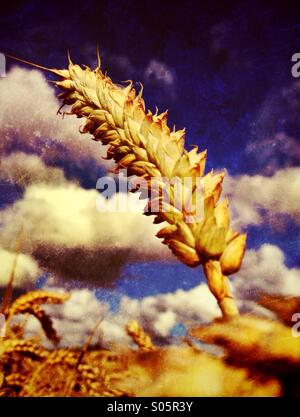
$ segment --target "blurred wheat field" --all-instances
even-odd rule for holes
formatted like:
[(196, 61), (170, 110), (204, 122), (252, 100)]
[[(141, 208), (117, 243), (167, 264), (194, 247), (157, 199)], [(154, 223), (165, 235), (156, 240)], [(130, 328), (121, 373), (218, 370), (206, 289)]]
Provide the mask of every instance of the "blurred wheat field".
[[(39, 342), (25, 338), (21, 326), (9, 325), (13, 314), (34, 314), (40, 321), (44, 331), (49, 339), (57, 342), (58, 338), (49, 316), (43, 311), (42, 304), (51, 303), (63, 303), (67, 296), (44, 291), (33, 291), (23, 295), (13, 302), (6, 312), (6, 336), (0, 340), (1, 379), (1, 396), (179, 396), (300, 396), (300, 346), (299, 339), (293, 336), (290, 327), (283, 323), (287, 313), (293, 311), (292, 306), (298, 306), (299, 300), (291, 299), (287, 300), (269, 297), (263, 298), (262, 303), (277, 312), (278, 320), (273, 320), (252, 316), (242, 316), (227, 320), (218, 320), (208, 325), (190, 329), (188, 338), (178, 340), (178, 344), (164, 347), (154, 345), (151, 339), (135, 321), (128, 323), (126, 330), (136, 344), (136, 348), (117, 347), (113, 350), (105, 350), (95, 346), (91, 346), (89, 341), (80, 349), (71, 348), (47, 350)], [(221, 347), (223, 353), (216, 355), (203, 350), (196, 340)]]

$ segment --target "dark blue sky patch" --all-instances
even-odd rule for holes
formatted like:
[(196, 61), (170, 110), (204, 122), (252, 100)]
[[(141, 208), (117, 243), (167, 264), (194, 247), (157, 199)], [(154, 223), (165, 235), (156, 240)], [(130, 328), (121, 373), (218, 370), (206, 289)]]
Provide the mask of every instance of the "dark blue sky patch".
[(173, 292), (179, 289), (188, 290), (204, 282), (204, 277), (201, 268), (190, 268), (182, 264), (175, 261), (174, 263), (149, 262), (145, 263), (135, 263), (127, 265), (123, 270), (120, 280), (116, 287), (122, 292), (131, 297), (140, 298), (144, 296), (170, 292)]
[(6, 207), (12, 204), (17, 200), (22, 198), (23, 194), (23, 189), (14, 184), (9, 183), (11, 182), (4, 181), (0, 181), (0, 197), (1, 195), (0, 202), (0, 209), (2, 210)]

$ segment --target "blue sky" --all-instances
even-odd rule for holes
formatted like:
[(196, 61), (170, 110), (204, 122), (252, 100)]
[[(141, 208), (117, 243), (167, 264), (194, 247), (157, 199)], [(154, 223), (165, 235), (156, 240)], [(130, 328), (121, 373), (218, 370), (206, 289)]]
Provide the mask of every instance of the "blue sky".
[[(291, 74), (291, 56), (300, 50), (300, 11), (296, 1), (281, 2), (251, 1), (228, 2), (194, 1), (174, 2), (165, 1), (130, 1), (126, 2), (108, 1), (86, 1), (76, 6), (69, 2), (16, 1), (11, 5), (1, 6), (0, 25), (0, 50), (46, 66), (60, 68), (66, 66), (66, 50), (70, 51), (74, 61), (94, 66), (96, 44), (100, 45), (103, 65), (113, 80), (118, 82), (129, 78), (143, 83), (146, 105), (151, 109), (169, 110), (169, 122), (179, 128), (187, 127), (186, 145), (198, 144), (200, 148), (208, 150), (208, 169), (226, 168), (232, 177), (242, 174), (257, 175), (271, 175), (277, 170), (299, 165), (299, 159), (291, 147), (287, 152), (273, 142), (273, 150), (267, 151), (259, 145), (280, 133), (294, 139), (295, 147), (300, 146), (299, 94), (293, 97), (293, 86), (296, 81)], [(126, 265), (122, 272), (118, 286), (119, 291), (135, 297), (194, 287), (202, 277), (201, 270), (192, 270), (177, 263), (146, 262)], [(256, 249), (264, 243), (271, 243), (280, 247), (286, 255), (286, 262), (289, 267), (300, 266), (299, 248), (300, 244), (299, 227), (294, 220), (286, 218), (282, 230), (276, 230), (268, 224), (248, 227), (248, 247)], [(77, 178), (84, 188), (95, 188), (96, 181), (102, 170), (88, 172), (89, 161), (79, 167), (62, 159), (51, 163), (62, 168), (68, 178)], [(2, 205), (12, 203), (20, 194), (13, 188), (2, 182), (0, 201)], [(168, 74), (145, 71), (151, 62), (163, 64)]]

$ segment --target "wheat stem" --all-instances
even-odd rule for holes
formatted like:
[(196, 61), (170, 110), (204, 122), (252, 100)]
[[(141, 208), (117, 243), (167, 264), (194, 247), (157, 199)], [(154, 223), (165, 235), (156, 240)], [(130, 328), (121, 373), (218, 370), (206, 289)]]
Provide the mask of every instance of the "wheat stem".
[(215, 297), (221, 310), (222, 314), (224, 318), (230, 318), (235, 316), (239, 314), (237, 306), (232, 294), (229, 284), (228, 277), (222, 274), (222, 270), (218, 261), (211, 261), (211, 260), (204, 263), (203, 268), (205, 276), (206, 276), (208, 285), (210, 290)]

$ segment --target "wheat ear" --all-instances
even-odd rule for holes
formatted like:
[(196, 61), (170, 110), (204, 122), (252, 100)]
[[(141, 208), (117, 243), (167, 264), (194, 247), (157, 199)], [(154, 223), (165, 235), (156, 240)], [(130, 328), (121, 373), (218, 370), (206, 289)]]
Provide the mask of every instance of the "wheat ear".
[(151, 338), (138, 323), (135, 319), (126, 324), (126, 330), (128, 334), (141, 350), (147, 352), (156, 350), (155, 346), (154, 346), (152, 341)]
[[(170, 224), (159, 231), (158, 236), (170, 248), (180, 261), (192, 267), (202, 264), (210, 289), (216, 298), (224, 317), (230, 317), (238, 314), (238, 310), (230, 290), (227, 276), (239, 270), (245, 252), (246, 235), (231, 231), (227, 198), (219, 203), (224, 173), (214, 174), (210, 172), (205, 175), (206, 151), (198, 153), (197, 147), (188, 152), (184, 147), (185, 130), (170, 130), (167, 124), (167, 112), (159, 114), (146, 111), (141, 89), (137, 95), (131, 81), (124, 87), (114, 84), (110, 78), (102, 72), (100, 58), (98, 53), (98, 66), (93, 70), (86, 66), (83, 67), (73, 64), (69, 56), (68, 70), (49, 69), (33, 64), (39, 68), (50, 71), (61, 78), (54, 84), (62, 91), (58, 96), (64, 104), (71, 105), (71, 114), (87, 119), (82, 133), (91, 133), (96, 141), (101, 141), (103, 145), (108, 145), (107, 158), (116, 161), (116, 170), (127, 168), (127, 174), (139, 177), (143, 180), (142, 184), (149, 188), (153, 180), (162, 191), (151, 196), (148, 207), (152, 208), (158, 201), (158, 209), (155, 213), (155, 223), (166, 222)], [(177, 208), (174, 184), (166, 187), (164, 178), (171, 180), (176, 179), (184, 183), (185, 178), (192, 179), (190, 187), (184, 185), (181, 198), (189, 208), (181, 210)], [(196, 214), (198, 197), (201, 191), (204, 209), (200, 219)], [(204, 189), (199, 190), (199, 178)]]
[(17, 353), (21, 353), (31, 357), (34, 357), (40, 359), (48, 357), (48, 352), (46, 349), (30, 340), (8, 339), (1, 342), (0, 351), (0, 356), (8, 355)]
[(51, 317), (39, 306), (42, 304), (61, 304), (69, 298), (69, 295), (65, 294), (61, 294), (55, 293), (48, 291), (41, 291), (32, 291), (20, 296), (20, 297), (15, 300), (8, 311), (7, 323), (8, 327), (10, 323), (13, 316), (17, 314), (25, 314), (27, 313), (35, 316), (39, 320), (44, 331), (49, 340), (53, 341), (54, 343), (58, 343), (60, 339), (56, 332), (56, 330), (54, 329)]

